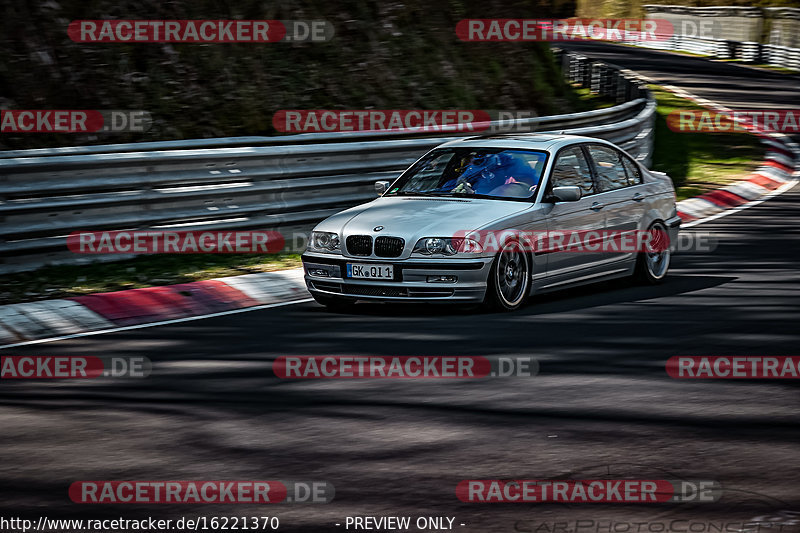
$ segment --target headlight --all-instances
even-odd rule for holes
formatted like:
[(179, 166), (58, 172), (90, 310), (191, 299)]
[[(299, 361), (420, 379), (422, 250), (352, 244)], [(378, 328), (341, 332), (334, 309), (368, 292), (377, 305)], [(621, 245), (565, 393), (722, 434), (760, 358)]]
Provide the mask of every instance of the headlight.
[(329, 232), (321, 232), (313, 231), (309, 243), (309, 248), (320, 251), (329, 252), (335, 252), (340, 250), (340, 240), (338, 234)]
[(471, 239), (463, 238), (429, 237), (418, 240), (414, 248), (413, 253), (419, 253), (425, 255), (430, 255), (439, 254), (449, 256), (459, 253), (481, 253), (483, 250), (480, 244), (476, 241)]

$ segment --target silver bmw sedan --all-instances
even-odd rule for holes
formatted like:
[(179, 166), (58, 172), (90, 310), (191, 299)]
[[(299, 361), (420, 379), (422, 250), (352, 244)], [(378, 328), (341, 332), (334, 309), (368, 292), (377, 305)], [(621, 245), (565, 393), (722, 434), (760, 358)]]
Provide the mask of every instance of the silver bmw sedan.
[(315, 226), (302, 257), (307, 287), (316, 301), (330, 307), (345, 307), (358, 301), (481, 304), (499, 310), (517, 310), (529, 295), (629, 275), (645, 283), (658, 283), (666, 276), (680, 224), (672, 181), (664, 174), (647, 170), (626, 152), (605, 140), (569, 135), (527, 134), (451, 141), (430, 151), (392, 182), (376, 182), (379, 198), (331, 216)]

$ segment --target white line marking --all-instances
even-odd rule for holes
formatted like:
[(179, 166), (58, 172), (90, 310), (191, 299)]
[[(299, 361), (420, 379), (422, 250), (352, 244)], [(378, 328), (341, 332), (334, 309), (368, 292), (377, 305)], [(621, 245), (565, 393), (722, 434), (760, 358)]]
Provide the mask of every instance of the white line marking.
[(41, 339), (32, 340), (8, 345), (0, 346), (0, 350), (17, 347), (88, 336), (160, 326), (222, 316), (295, 304), (311, 302), (314, 298), (307, 298), (299, 300), (254, 306), (192, 317), (188, 317), (144, 324), (133, 325), (73, 334)]
[(721, 212), (702, 219), (683, 224), (681, 225), (681, 229), (691, 227), (703, 223), (711, 221), (759, 204), (764, 202), (775, 196), (779, 195), (794, 187), (799, 182), (795, 181), (790, 181), (774, 191), (758, 199)]

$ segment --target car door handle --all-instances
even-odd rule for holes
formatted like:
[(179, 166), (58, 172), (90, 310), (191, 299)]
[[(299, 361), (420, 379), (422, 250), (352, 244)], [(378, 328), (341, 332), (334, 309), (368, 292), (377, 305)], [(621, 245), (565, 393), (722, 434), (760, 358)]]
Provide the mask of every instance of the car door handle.
[(634, 201), (639, 202), (643, 200), (644, 199), (644, 195), (640, 193), (636, 193), (632, 198)]
[(606, 206), (603, 204), (598, 202), (594, 202), (590, 207), (590, 209), (594, 211), (598, 211), (604, 208)]

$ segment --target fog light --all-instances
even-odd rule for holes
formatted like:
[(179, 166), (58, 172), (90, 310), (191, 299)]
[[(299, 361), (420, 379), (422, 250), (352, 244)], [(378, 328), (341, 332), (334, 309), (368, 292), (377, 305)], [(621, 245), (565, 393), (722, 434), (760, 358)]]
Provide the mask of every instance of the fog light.
[(319, 269), (313, 268), (315, 269), (309, 269), (309, 275), (320, 277), (330, 277), (330, 275), (328, 271), (323, 269)]
[(427, 276), (427, 283), (453, 283), (457, 282), (457, 276), (445, 275), (437, 275), (433, 276)]

